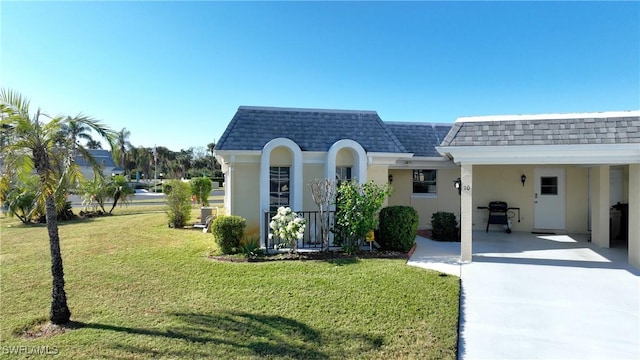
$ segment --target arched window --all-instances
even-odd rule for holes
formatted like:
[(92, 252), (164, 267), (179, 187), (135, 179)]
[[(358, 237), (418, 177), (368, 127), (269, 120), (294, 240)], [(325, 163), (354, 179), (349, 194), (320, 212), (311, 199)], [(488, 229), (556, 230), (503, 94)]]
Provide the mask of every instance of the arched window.
[(338, 141), (331, 146), (327, 154), (325, 173), (325, 177), (329, 179), (335, 179), (340, 180), (337, 176), (343, 177), (349, 174), (351, 179), (357, 179), (358, 183), (363, 183), (367, 181), (367, 159), (365, 149), (358, 143), (349, 139), (344, 139)]

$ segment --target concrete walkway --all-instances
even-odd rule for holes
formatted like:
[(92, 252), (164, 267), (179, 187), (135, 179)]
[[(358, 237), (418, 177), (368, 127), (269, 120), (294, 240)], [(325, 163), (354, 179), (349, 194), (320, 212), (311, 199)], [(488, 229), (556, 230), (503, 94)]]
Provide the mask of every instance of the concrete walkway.
[(473, 262), (464, 264), (459, 261), (460, 243), (441, 243), (418, 237), (417, 247), (408, 264), (460, 276), (462, 280), (459, 355), (460, 359), (640, 359), (640, 272), (627, 264), (626, 249), (602, 249), (587, 242), (585, 238), (562, 235), (535, 235), (527, 233), (474, 232)]

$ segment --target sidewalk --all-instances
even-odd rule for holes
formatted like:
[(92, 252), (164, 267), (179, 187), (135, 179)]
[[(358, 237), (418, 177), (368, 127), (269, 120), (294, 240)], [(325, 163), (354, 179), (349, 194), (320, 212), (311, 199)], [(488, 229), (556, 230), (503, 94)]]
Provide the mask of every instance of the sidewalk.
[(408, 261), (408, 265), (434, 270), (444, 273), (461, 277), (461, 265), (463, 264), (460, 260), (460, 243), (456, 242), (440, 242), (417, 236), (416, 239), (416, 249)]

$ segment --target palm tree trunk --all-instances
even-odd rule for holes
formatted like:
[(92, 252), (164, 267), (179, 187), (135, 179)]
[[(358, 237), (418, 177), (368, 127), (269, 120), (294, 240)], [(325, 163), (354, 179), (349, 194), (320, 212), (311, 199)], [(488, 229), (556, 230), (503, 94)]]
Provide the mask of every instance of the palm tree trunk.
[(49, 238), (51, 258), (51, 269), (53, 281), (52, 288), (52, 298), (50, 314), (50, 319), (53, 324), (61, 324), (68, 323), (70, 319), (70, 311), (68, 307), (64, 287), (65, 283), (64, 278), (63, 264), (61, 254), (55, 204), (53, 195), (48, 195), (46, 199), (46, 222)]

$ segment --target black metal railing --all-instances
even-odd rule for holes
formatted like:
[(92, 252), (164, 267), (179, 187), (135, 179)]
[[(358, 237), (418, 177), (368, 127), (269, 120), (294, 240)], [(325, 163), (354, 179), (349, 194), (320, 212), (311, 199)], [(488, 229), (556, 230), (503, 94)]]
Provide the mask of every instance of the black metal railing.
[[(296, 213), (304, 218), (306, 222), (303, 239), (297, 242), (297, 249), (306, 249), (323, 250), (329, 247), (333, 247), (333, 235), (330, 230), (334, 225), (334, 211), (329, 211), (329, 225), (327, 231), (329, 235), (329, 244), (323, 244), (321, 226), (321, 217), (319, 211), (301, 211)], [(264, 230), (264, 243), (267, 250), (277, 249), (281, 241), (277, 236), (273, 235), (271, 239), (269, 239), (269, 235), (271, 232), (269, 225), (273, 216), (276, 214), (274, 212), (265, 211), (263, 214), (265, 227)]]

